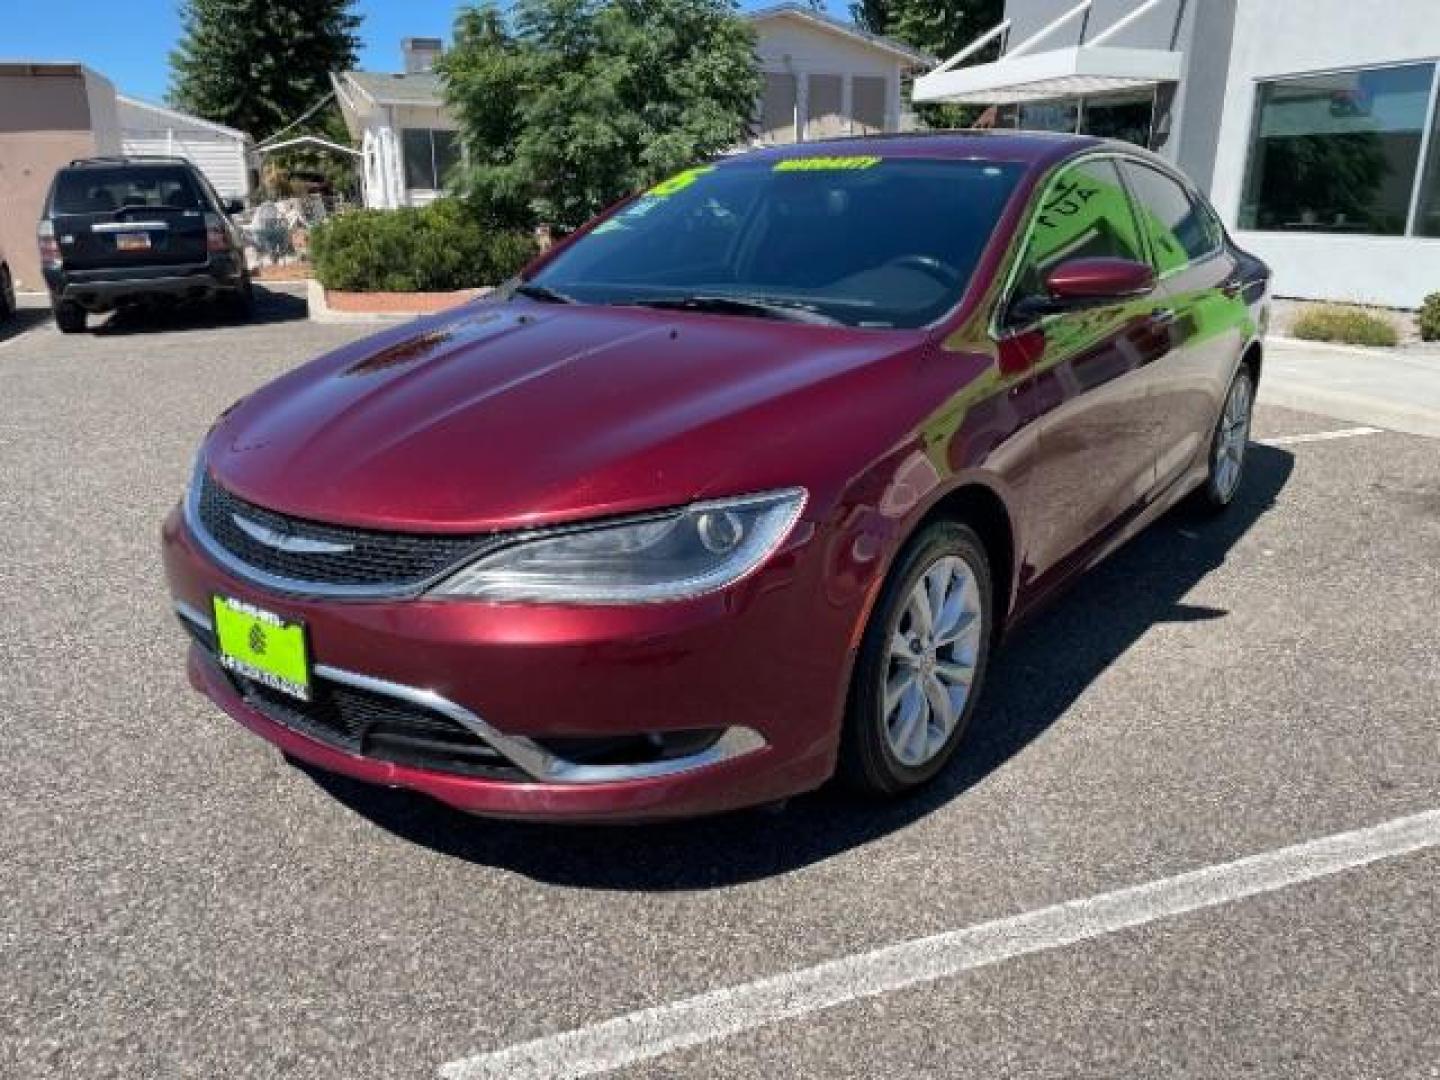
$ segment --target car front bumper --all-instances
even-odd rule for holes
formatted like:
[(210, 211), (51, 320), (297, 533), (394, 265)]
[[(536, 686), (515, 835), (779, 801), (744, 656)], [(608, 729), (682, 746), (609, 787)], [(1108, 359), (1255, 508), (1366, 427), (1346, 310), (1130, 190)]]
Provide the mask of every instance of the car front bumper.
[[(303, 598), (265, 591), (220, 567), (200, 548), (178, 508), (165, 524), (161, 541), (171, 593), (193, 639), (187, 670), (194, 686), (241, 723), (297, 759), (368, 782), (423, 792), (464, 811), (504, 817), (573, 820), (632, 820), (692, 816), (761, 803), (817, 787), (833, 770), (860, 596), (824, 586), (823, 547), (814, 528), (802, 522), (786, 546), (755, 574), (725, 591), (677, 603), (601, 607), (500, 604), (419, 598), (367, 601)], [(506, 760), (505, 775), (473, 775), (385, 760), (346, 748), (248, 696), (204, 644), (203, 626), (215, 595), (231, 597), (305, 623), (316, 677), (352, 681), (363, 689), (425, 702), (466, 722)], [(552, 740), (637, 736), (699, 729), (725, 732), (718, 743), (689, 756), (617, 768), (576, 763), (546, 747)]]

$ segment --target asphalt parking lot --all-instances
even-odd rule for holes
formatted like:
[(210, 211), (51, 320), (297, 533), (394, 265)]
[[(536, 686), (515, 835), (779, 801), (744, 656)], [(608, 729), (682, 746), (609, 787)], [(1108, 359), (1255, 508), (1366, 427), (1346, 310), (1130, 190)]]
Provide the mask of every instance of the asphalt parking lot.
[[(35, 310), (0, 331), (0, 770), (0, 1075), (8, 1077), (419, 1077), (583, 1075), (586, 1061), (642, 1077), (1237, 1076), (1440, 1077), (1440, 662), (1440, 441), (1385, 432), (1296, 440), (1356, 426), (1266, 406), (1263, 386), (1247, 487), (1220, 522), (1167, 519), (1127, 547), (1011, 641), (993, 668), (985, 705), (955, 767), (919, 799), (879, 808), (824, 790), (785, 810), (641, 829), (564, 829), (467, 819), (416, 797), (300, 771), (189, 690), (157, 560), (157, 526), (183, 486), (193, 448), (214, 414), (254, 385), (367, 329), (307, 323), (299, 300), (270, 295), (256, 324), (236, 328), (193, 317), (137, 318), (64, 338)], [(1237, 891), (1114, 926), (1087, 923), (1117, 891), (1295, 847), (1284, 866), (1311, 866), (1314, 841), (1421, 815), (1415, 844), (1247, 894)], [(1069, 903), (1052, 937), (1003, 922), (1005, 948), (968, 963), (964, 940), (946, 944), (938, 978), (872, 963), (876, 951)], [(636, 1030), (674, 1039), (672, 1053), (626, 1056)], [(534, 1064), (495, 1053), (535, 1039)], [(652, 1007), (661, 1011), (609, 1029), (592, 1026)], [(1239, 872), (1222, 868), (1195, 888), (1232, 884)], [(674, 1003), (719, 990), (687, 1013)]]

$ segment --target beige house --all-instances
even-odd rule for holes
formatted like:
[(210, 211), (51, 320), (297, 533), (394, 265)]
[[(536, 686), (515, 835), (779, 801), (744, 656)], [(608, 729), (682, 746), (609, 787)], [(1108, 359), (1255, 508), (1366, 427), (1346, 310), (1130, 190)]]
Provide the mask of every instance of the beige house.
[[(766, 83), (757, 110), (752, 145), (766, 145), (853, 134), (896, 131), (905, 127), (901, 88), (910, 74), (928, 68), (934, 60), (892, 40), (879, 37), (800, 5), (786, 4), (748, 13), (757, 35), (756, 55)], [(350, 134), (363, 153), (364, 202), (373, 209), (425, 204), (440, 194), (448, 169), (459, 160), (461, 153), (456, 121), (445, 107), (440, 79), (432, 70), (442, 51), (442, 41), (432, 38), (407, 38), (402, 42), (403, 70), (397, 73), (350, 71), (333, 74), (332, 81)]]
[(42, 289), (35, 230), (43, 203), (55, 170), (75, 158), (120, 153), (121, 139), (114, 88), (105, 78), (77, 63), (0, 62), (0, 247), (6, 251), (19, 290)]

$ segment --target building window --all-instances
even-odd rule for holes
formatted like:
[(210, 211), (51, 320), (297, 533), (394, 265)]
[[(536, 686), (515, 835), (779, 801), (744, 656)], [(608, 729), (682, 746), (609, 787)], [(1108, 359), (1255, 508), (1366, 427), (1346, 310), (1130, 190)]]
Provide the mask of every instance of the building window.
[(413, 190), (442, 190), (449, 174), (460, 158), (458, 135), (455, 131), (408, 128), (401, 133), (402, 151), (406, 187)]
[(1424, 129), (1436, 77), (1433, 63), (1261, 82), (1239, 225), (1242, 229), (1404, 235), (1418, 177)]

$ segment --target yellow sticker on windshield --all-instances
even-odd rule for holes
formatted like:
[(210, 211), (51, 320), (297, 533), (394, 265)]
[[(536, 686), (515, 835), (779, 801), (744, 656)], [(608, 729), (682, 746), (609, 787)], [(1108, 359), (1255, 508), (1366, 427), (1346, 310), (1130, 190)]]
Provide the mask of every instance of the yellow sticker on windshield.
[(700, 166), (683, 171), (651, 188), (645, 193), (646, 197), (663, 198), (680, 191), (694, 183), (699, 177), (714, 170), (715, 166)]
[(773, 168), (774, 172), (831, 171), (868, 169), (883, 160), (877, 156), (825, 156), (823, 157), (796, 158), (786, 159), (776, 163)]

